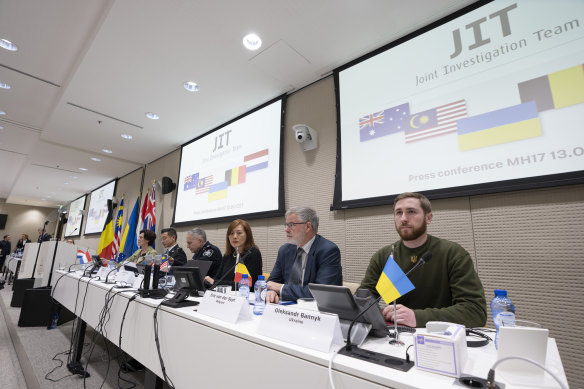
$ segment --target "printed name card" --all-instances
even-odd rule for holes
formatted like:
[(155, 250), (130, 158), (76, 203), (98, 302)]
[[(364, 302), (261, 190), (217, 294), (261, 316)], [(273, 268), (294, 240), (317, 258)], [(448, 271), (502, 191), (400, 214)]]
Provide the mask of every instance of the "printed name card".
[[(110, 269), (107, 267), (100, 267), (96, 275), (101, 281), (105, 281), (108, 274), (111, 269)], [(110, 277), (113, 278), (113, 276)]]
[(249, 308), (248, 300), (241, 296), (223, 293), (207, 290), (201, 302), (197, 311), (202, 314), (232, 323), (236, 323), (240, 317), (245, 318), (252, 318), (252, 314)]
[(339, 322), (338, 316), (334, 314), (329, 314), (311, 310), (307, 310), (292, 306), (285, 306), (274, 304), (267, 304), (258, 327), (258, 333), (265, 336), (324, 352), (329, 352), (332, 345), (340, 345), (344, 344)]
[(134, 272), (131, 272), (123, 269), (123, 266), (118, 272), (115, 277), (115, 282), (119, 282), (123, 283), (127, 285), (133, 285), (135, 279), (135, 275)]

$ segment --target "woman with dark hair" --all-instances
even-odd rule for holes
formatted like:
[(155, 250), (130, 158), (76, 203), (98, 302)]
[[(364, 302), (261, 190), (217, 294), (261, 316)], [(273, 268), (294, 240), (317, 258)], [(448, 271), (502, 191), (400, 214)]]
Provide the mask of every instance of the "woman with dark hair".
[(248, 270), (251, 277), (252, 291), (254, 283), (262, 272), (262, 258), (261, 253), (254, 241), (252, 231), (249, 223), (241, 219), (236, 219), (228, 226), (226, 237), (226, 249), (219, 268), (214, 279), (208, 276), (204, 278), (208, 283), (213, 284), (217, 280), (219, 285), (226, 285), (235, 286), (234, 278), (236, 265), (239, 261), (244, 264)]
[[(122, 264), (127, 261), (136, 263), (137, 264), (142, 263), (147, 255), (151, 255), (154, 256), (158, 254), (156, 250), (152, 246), (156, 239), (156, 233), (152, 231), (148, 230), (141, 230), (138, 237), (138, 244), (141, 248), (137, 250), (128, 258), (126, 260), (116, 264), (117, 267), (121, 267)], [(110, 262), (107, 260), (102, 260), (102, 263), (107, 264)]]

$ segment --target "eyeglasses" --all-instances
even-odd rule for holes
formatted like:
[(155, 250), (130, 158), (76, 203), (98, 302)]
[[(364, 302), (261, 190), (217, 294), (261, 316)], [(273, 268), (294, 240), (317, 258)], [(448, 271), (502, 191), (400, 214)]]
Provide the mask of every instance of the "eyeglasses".
[(284, 226), (290, 229), (294, 228), (295, 225), (304, 224), (308, 223), (306, 222), (288, 222), (290, 223), (285, 223)]

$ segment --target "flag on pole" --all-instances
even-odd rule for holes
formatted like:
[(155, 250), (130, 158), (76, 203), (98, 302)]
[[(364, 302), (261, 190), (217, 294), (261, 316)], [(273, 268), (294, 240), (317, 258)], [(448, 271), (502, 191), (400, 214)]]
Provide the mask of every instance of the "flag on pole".
[(86, 264), (90, 262), (91, 262), (91, 257), (88, 251), (84, 252), (82, 250), (78, 250), (77, 253), (77, 258), (80, 264)]
[(133, 241), (132, 249), (131, 253), (135, 252), (139, 248), (137, 240), (139, 236), (140, 232), (140, 231), (144, 229), (144, 223), (146, 215), (147, 209), (148, 204), (149, 190), (144, 198), (144, 200), (136, 226), (135, 234), (135, 238)]
[[(155, 182), (154, 180), (152, 189), (148, 197), (147, 206), (144, 222), (143, 229), (153, 231), (155, 232), (156, 228), (156, 212), (155, 189)], [(155, 244), (153, 242), (152, 247), (155, 248)]]
[(401, 296), (406, 294), (415, 288), (414, 286), (390, 254), (376, 286), (376, 289), (387, 305), (389, 304)]
[(124, 202), (124, 197), (122, 197), (118, 210), (117, 216), (115, 222), (114, 230), (113, 251), (114, 256), (120, 252), (120, 244), (122, 229), (123, 214)]
[(126, 223), (126, 225), (122, 237), (120, 245), (120, 253), (123, 253), (126, 258), (131, 256), (135, 250), (133, 250), (133, 244), (136, 240), (136, 228), (139, 210), (140, 197), (138, 196), (130, 216)]
[(114, 239), (113, 214), (112, 201), (108, 199), (108, 214), (101, 235), (98, 247), (98, 253), (99, 257), (105, 259), (110, 260), (114, 259), (114, 251), (113, 253)]
[(242, 263), (238, 263), (236, 267), (235, 272), (234, 282), (237, 283), (242, 279), (243, 274), (247, 274), (250, 280), (251, 284), (252, 285), (253, 285), (253, 281), (251, 276), (246, 266)]

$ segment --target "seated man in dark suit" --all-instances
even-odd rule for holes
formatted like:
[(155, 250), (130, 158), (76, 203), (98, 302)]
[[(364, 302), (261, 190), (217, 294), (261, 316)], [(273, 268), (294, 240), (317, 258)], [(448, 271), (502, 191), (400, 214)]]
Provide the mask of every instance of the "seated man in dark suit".
[(337, 285), (342, 285), (342, 272), (340, 251), (336, 244), (317, 234), (319, 220), (315, 210), (307, 207), (293, 207), (286, 212), (285, 232), (289, 243), (280, 247), (275, 264), (267, 283), (268, 291), (266, 295), (266, 303), (276, 303), (281, 299), (285, 301), (295, 301), (300, 298), (311, 298), (312, 296), (308, 288), (309, 283)]
[(207, 241), (206, 232), (200, 228), (195, 228), (189, 231), (188, 231), (186, 240), (187, 246), (193, 254), (192, 260), (205, 260), (213, 262), (207, 274), (209, 277), (214, 278), (220, 266), (222, 259), (222, 255), (220, 249), (216, 246)]
[(177, 243), (177, 234), (175, 229), (171, 228), (166, 228), (161, 230), (161, 239), (162, 243), (165, 248), (165, 253), (168, 257), (169, 264), (173, 266), (182, 266), (186, 264), (187, 259), (186, 255), (184, 251)]

